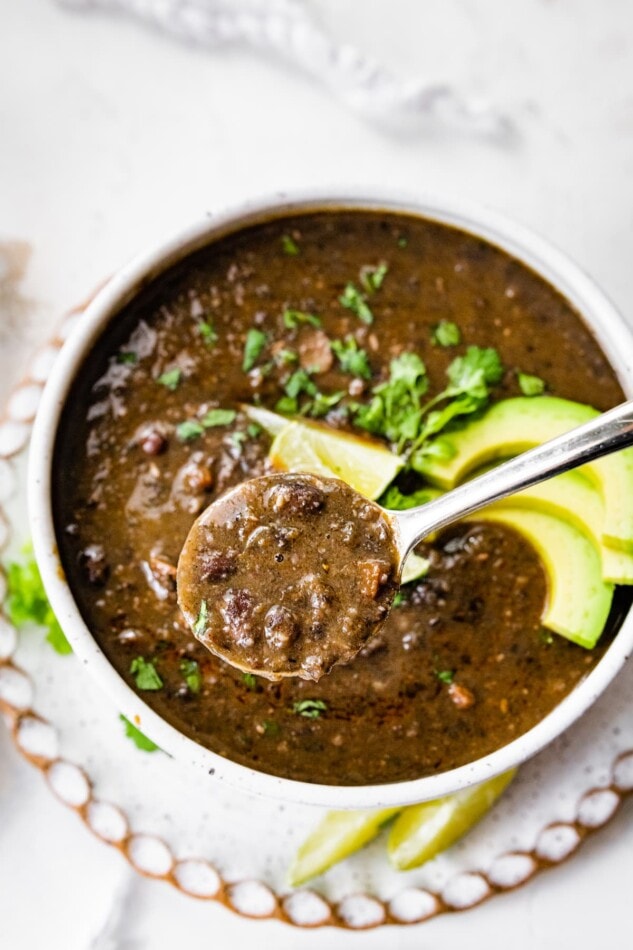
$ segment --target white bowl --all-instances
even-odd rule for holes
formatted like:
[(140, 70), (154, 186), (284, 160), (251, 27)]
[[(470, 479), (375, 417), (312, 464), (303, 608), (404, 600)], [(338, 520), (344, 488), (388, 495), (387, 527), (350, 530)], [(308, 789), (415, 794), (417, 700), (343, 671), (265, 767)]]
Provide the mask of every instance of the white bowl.
[(203, 782), (221, 779), (245, 790), (287, 800), (333, 808), (360, 807), (381, 808), (434, 799), (496, 775), (533, 756), (574, 722), (599, 696), (625, 662), (633, 644), (633, 616), (630, 612), (606, 653), (591, 672), (561, 703), (532, 729), (490, 755), (453, 770), (411, 781), (355, 787), (313, 784), (276, 777), (233, 762), (195, 743), (161, 718), (123, 680), (104, 655), (83, 620), (64, 577), (57, 549), (51, 502), (51, 470), (57, 429), (67, 394), (85, 358), (110, 321), (144, 284), (196, 249), (243, 227), (286, 214), (322, 208), (363, 208), (411, 213), (451, 225), (490, 241), (538, 272), (578, 310), (600, 344), (628, 395), (633, 395), (633, 335), (613, 306), (587, 275), (542, 239), (491, 212), (457, 200), (386, 193), (382, 189), (367, 195), (348, 190), (337, 194), (313, 191), (252, 201), (236, 209), (212, 215), (126, 265), (95, 297), (63, 348), (45, 390), (32, 436), (28, 490), (30, 523), (35, 553), (52, 607), (78, 658), (109, 694), (118, 710), (140, 726), (160, 747), (179, 761), (197, 767), (190, 780)]

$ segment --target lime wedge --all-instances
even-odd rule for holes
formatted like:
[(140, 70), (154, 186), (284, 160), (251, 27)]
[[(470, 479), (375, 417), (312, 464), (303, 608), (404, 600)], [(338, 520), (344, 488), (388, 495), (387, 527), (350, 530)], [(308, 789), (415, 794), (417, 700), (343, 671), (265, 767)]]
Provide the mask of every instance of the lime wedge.
[(388, 851), (390, 861), (397, 870), (408, 870), (428, 861), (449, 847), (473, 827), (488, 811), (516, 774), (516, 770), (511, 770), (485, 782), (437, 800), (416, 805), (404, 809), (394, 823), (389, 834)]
[(262, 427), (267, 432), (274, 437), (286, 426), (290, 423), (286, 417), (261, 407), (248, 404), (244, 404), (239, 407), (248, 418)]
[(289, 872), (289, 882), (291, 886), (298, 886), (310, 879), (325, 872), (334, 864), (344, 859), (365, 845), (377, 835), (386, 821), (400, 810), (396, 808), (376, 810), (338, 811), (328, 812), (320, 823), (299, 848)]
[(274, 439), (269, 452), (269, 458), (277, 469), (339, 478), (366, 497), (372, 499), (378, 498), (392, 481), (403, 466), (403, 461), (380, 443), (335, 430), (311, 422), (293, 421), (284, 426)]

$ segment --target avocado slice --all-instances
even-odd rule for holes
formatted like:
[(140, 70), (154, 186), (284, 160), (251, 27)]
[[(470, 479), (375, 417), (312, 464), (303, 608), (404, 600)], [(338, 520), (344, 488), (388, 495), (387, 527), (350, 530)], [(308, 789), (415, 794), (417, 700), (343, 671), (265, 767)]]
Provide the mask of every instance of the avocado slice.
[(472, 519), (501, 523), (513, 528), (530, 542), (540, 556), (548, 578), (548, 599), (543, 617), (544, 626), (587, 649), (593, 648), (602, 634), (610, 611), (614, 586), (602, 580), (602, 567), (599, 551), (589, 538), (576, 527), (552, 515), (524, 508), (493, 506), (480, 512)]
[(575, 526), (589, 537), (600, 551), (603, 580), (616, 584), (627, 585), (633, 584), (633, 553), (616, 549), (605, 544), (602, 539), (602, 526), (604, 522), (604, 504), (601, 494), (583, 475), (576, 471), (571, 471), (537, 485), (497, 503), (494, 508), (527, 508), (551, 514)]
[[(497, 402), (481, 417), (462, 428), (441, 436), (442, 440), (453, 453), (451, 458), (444, 460), (429, 458), (421, 463), (420, 470), (432, 483), (445, 489), (452, 488), (466, 477), (468, 473), (492, 461), (512, 456), (558, 436), (594, 418), (599, 413), (590, 406), (556, 397), (539, 396), (513, 398)], [(621, 550), (633, 552), (633, 449), (626, 449), (587, 464), (580, 470), (600, 491), (605, 507), (602, 537), (606, 545)]]

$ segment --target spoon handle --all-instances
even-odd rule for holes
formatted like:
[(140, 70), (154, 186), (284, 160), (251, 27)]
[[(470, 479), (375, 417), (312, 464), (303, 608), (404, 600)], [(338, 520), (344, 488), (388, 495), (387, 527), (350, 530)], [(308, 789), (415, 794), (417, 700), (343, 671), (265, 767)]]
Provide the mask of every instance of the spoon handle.
[(633, 401), (628, 401), (597, 417), (589, 422), (517, 456), (425, 505), (391, 514), (395, 524), (399, 548), (402, 558), (424, 537), (490, 504), (556, 475), (633, 444)]

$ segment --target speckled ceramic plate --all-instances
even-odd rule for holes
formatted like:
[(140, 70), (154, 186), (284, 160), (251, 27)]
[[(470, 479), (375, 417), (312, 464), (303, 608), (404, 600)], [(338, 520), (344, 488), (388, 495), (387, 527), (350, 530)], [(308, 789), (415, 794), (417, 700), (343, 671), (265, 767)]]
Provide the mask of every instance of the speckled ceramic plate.
[[(312, 889), (290, 890), (284, 876), (297, 845), (322, 816), (322, 810), (252, 798), (222, 785), (196, 787), (196, 773), (161, 752), (143, 753), (125, 738), (117, 712), (73, 656), (56, 655), (36, 628), (17, 631), (0, 612), (0, 706), (20, 752), (45, 775), (52, 791), (104, 842), (119, 848), (135, 869), (146, 876), (166, 880), (193, 897), (223, 902), (241, 915), (263, 919), (276, 917), (301, 927), (332, 925), (354, 929), (421, 922), (447, 911), (464, 910), (527, 882), (545, 868), (558, 865), (577, 851), (586, 836), (604, 826), (616, 812), (624, 796), (633, 791), (633, 714), (629, 705), (633, 687), (633, 667), (630, 663), (586, 716), (544, 752), (527, 764), (489, 816), (462, 842), (422, 868), (404, 873), (393, 872), (387, 863), (383, 838), (320, 878)], [(27, 539), (25, 476), (31, 425), (43, 386), (61, 344), (79, 313), (65, 319), (59, 336), (36, 354), (27, 379), (13, 392), (0, 428), (0, 547), (5, 564)], [(0, 569), (0, 603), (6, 598), (6, 577)]]

